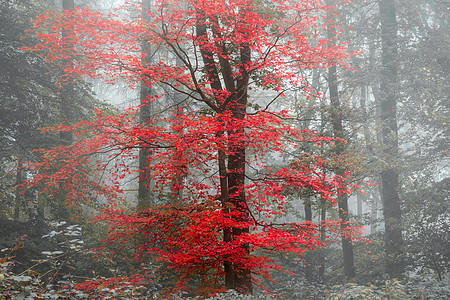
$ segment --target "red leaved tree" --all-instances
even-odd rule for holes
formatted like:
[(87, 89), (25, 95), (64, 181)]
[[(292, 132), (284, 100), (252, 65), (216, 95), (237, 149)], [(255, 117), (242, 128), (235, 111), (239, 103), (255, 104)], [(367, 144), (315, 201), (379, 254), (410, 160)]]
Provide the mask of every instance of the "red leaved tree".
[[(55, 129), (74, 133), (76, 140), (74, 144), (44, 152), (42, 161), (32, 166), (37, 172), (33, 184), (41, 184), (48, 193), (60, 189), (68, 190), (67, 204), (76, 204), (89, 199), (96, 194), (110, 200), (112, 205), (96, 218), (110, 227), (108, 241), (121, 245), (135, 244), (135, 236), (140, 235), (134, 257), (135, 261), (145, 261), (149, 253), (155, 254), (180, 274), (179, 289), (184, 288), (189, 274), (208, 274), (217, 281), (209, 284), (250, 293), (258, 275), (268, 278), (270, 269), (278, 269), (267, 256), (257, 256), (258, 249), (301, 253), (320, 245), (315, 225), (311, 223), (273, 224), (273, 216), (284, 213), (285, 198), (282, 192), (287, 188), (314, 190), (322, 198), (333, 202), (337, 192), (348, 192), (341, 179), (321, 174), (321, 158), (314, 159), (315, 164), (274, 170), (268, 168), (268, 162), (281, 153), (293, 151), (303, 143), (332, 143), (331, 139), (323, 138), (307, 130), (300, 130), (290, 125), (288, 112), (274, 110), (274, 105), (289, 90), (299, 90), (307, 94), (311, 91), (300, 75), (300, 70), (332, 66), (345, 60), (347, 55), (343, 47), (320, 38), (319, 33), (325, 30), (328, 7), (318, 0), (285, 1), (281, 0), (253, 1), (157, 0), (146, 17), (135, 17), (143, 9), (129, 2), (120, 13), (105, 16), (87, 8), (41, 15), (34, 23), (35, 31), (41, 42), (29, 51), (38, 51), (48, 60), (63, 63), (66, 74), (61, 83), (85, 76), (105, 79), (109, 84), (123, 79), (132, 87), (139, 81), (148, 86), (160, 86), (184, 96), (185, 108), (170, 115), (159, 114), (141, 123), (135, 120), (139, 107), (132, 108), (117, 116), (107, 116), (99, 112), (94, 120)], [(131, 213), (117, 208), (117, 199), (121, 198), (120, 179), (138, 173), (141, 181), (152, 181), (152, 195), (177, 195), (177, 202)], [(136, 158), (138, 149), (147, 149), (150, 172), (140, 172), (129, 165)], [(160, 59), (142, 60), (142, 42), (150, 43), (161, 52)], [(159, 93), (157, 101), (164, 102), (164, 93)], [(329, 227), (339, 228), (338, 224), (330, 222)]]

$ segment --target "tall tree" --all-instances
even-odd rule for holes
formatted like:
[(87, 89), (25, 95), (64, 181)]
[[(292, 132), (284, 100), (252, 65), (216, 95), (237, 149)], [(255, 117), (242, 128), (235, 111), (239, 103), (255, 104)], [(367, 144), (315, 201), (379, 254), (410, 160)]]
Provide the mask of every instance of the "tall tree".
[[(53, 182), (55, 187), (67, 187), (67, 182), (61, 181), (59, 176), (70, 176), (93, 193), (105, 194), (112, 200), (120, 189), (119, 180), (132, 171), (128, 168), (113, 167), (110, 186), (94, 180), (80, 165), (87, 163), (89, 156), (110, 151), (111, 157), (107, 164), (98, 162), (99, 171), (106, 172), (119, 155), (135, 157), (135, 149), (147, 148), (151, 150), (149, 169), (156, 188), (163, 190), (181, 174), (189, 178), (178, 187), (183, 190), (182, 203), (145, 209), (138, 213), (128, 214), (113, 207), (98, 218), (110, 226), (110, 238), (118, 243), (128, 243), (131, 235), (138, 231), (150, 237), (138, 247), (134, 259), (139, 260), (147, 253), (156, 253), (180, 273), (180, 287), (188, 274), (203, 274), (224, 275), (226, 286), (250, 294), (255, 283), (251, 273), (269, 277), (270, 258), (256, 255), (256, 249), (279, 250), (301, 253), (320, 244), (313, 224), (272, 224), (274, 216), (282, 213), (285, 202), (281, 191), (287, 187), (314, 190), (325, 200), (332, 201), (332, 195), (343, 192), (335, 178), (320, 173), (322, 159), (313, 159), (317, 166), (304, 165), (299, 170), (288, 168), (275, 171), (267, 167), (267, 153), (304, 142), (325, 143), (333, 139), (320, 137), (307, 130), (297, 130), (281, 121), (288, 114), (284, 111), (272, 111), (272, 103), (284, 96), (284, 88), (302, 90), (305, 84), (298, 70), (332, 66), (348, 56), (341, 45), (328, 45), (321, 39), (315, 43), (308, 41), (305, 31), (318, 37), (316, 29), (326, 27), (316, 16), (325, 13), (326, 7), (316, 0), (287, 3), (283, 1), (267, 2), (240, 0), (235, 2), (223, 1), (212, 6), (209, 1), (172, 1), (170, 6), (166, 1), (156, 1), (148, 20), (107, 18), (88, 9), (73, 11), (70, 16), (54, 14), (44, 15), (34, 23), (37, 30), (57, 27), (67, 22), (75, 27), (73, 39), (79, 43), (74, 47), (63, 49), (53, 34), (39, 34), (41, 42), (30, 50), (42, 52), (51, 60), (64, 60), (67, 50), (75, 57), (83, 57), (74, 64), (66, 64), (68, 75), (85, 75), (96, 77), (112, 75), (111, 81), (123, 78), (132, 84), (146, 77), (149, 82), (158, 83), (186, 95), (196, 109), (179, 114), (176, 118), (160, 118), (165, 123), (150, 122), (138, 125), (132, 119), (134, 108), (118, 116), (108, 117), (99, 113), (96, 121), (77, 124), (64, 130), (77, 129), (83, 133), (93, 131), (93, 136), (70, 147), (50, 151), (44, 156), (48, 159), (35, 167), (55, 166), (53, 155), (63, 156), (64, 170), (36, 178)], [(151, 61), (149, 65), (139, 56), (143, 39), (167, 48), (182, 64), (174, 64), (167, 60)], [(271, 91), (269, 100), (260, 101), (251, 89)], [(245, 170), (250, 166), (259, 170), (253, 179)], [(72, 201), (82, 194), (70, 185)], [(247, 112), (250, 106), (257, 108), (251, 113)], [(323, 226), (334, 227), (336, 223), (331, 222)]]
[(382, 139), (384, 164), (381, 174), (381, 183), (383, 206), (383, 211), (385, 223), (386, 261), (386, 271), (391, 277), (396, 278), (401, 277), (404, 271), (403, 256), (403, 243), (401, 217), (401, 210), (399, 194), (400, 190), (398, 168), (397, 170), (398, 158), (398, 141), (397, 108), (398, 87), (397, 78), (397, 64), (398, 60), (397, 53), (397, 30), (396, 9), (394, 0), (378, 0), (381, 28), (382, 56), (382, 63), (380, 77), (380, 103), (382, 127)]
[[(62, 118), (60, 123), (67, 125), (74, 121), (72, 114), (71, 107), (72, 98), (73, 94), (73, 84), (67, 84), (62, 88), (60, 92), (61, 96), (61, 106)], [(65, 43), (64, 47), (69, 48), (73, 47), (73, 41), (70, 39), (71, 35), (71, 30), (70, 26), (63, 28), (62, 36), (62, 42)], [(73, 142), (73, 137), (71, 132), (60, 132), (60, 139), (63, 144), (69, 144)], [(62, 0), (62, 7), (63, 11), (69, 11), (74, 9), (75, 5), (74, 0)]]
[[(328, 77), (329, 93), (331, 105), (331, 119), (334, 137), (343, 141), (337, 141), (335, 154), (339, 157), (344, 155), (345, 147), (344, 138), (345, 140), (342, 117), (343, 113), (341, 102), (339, 98), (337, 68), (336, 66), (331, 66), (328, 70)], [(351, 241), (351, 237), (344, 235), (350, 225), (348, 224), (349, 220), (348, 194), (346, 192), (346, 184), (344, 179), (341, 184), (344, 186), (339, 187), (337, 200), (339, 211), (339, 216), (342, 221), (341, 225), (341, 229), (343, 233), (342, 238), (342, 247), (344, 263), (344, 270), (345, 276), (349, 279), (355, 277), (353, 246)], [(336, 34), (335, 19), (330, 13), (328, 17), (329, 22), (328, 29), (328, 39), (334, 44), (337, 38)], [(348, 172), (342, 166), (338, 166), (335, 171), (338, 177), (344, 178), (344, 173)], [(327, 1), (328, 5), (332, 6), (334, 5), (334, 1)]]
[[(151, 187), (151, 177), (149, 164), (151, 152), (150, 148), (144, 147), (139, 150), (139, 171), (140, 169), (138, 188), (138, 202), (137, 209), (145, 209), (150, 207)], [(143, 124), (147, 124), (151, 121), (152, 113), (152, 107), (153, 105), (151, 101), (152, 92), (151, 83), (146, 76), (143, 76), (140, 87), (140, 102), (139, 121)], [(142, 64), (145, 68), (151, 64), (153, 54), (151, 42), (145, 38), (142, 42)], [(142, 18), (148, 23), (150, 23), (151, 0), (144, 0), (142, 3)]]

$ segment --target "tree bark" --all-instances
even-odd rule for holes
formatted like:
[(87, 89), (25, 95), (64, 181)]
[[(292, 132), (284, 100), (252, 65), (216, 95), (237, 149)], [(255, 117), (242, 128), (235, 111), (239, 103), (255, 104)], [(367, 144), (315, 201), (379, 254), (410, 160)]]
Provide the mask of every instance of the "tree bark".
[[(360, 105), (363, 121), (368, 119), (367, 118), (367, 111), (366, 107), (367, 93), (367, 88), (365, 85), (361, 85), (360, 90)], [(357, 215), (360, 219), (361, 218), (363, 214), (363, 204), (364, 196), (360, 193), (358, 191), (357, 196)], [(369, 151), (371, 150), (370, 139), (370, 135), (368, 130), (369, 126), (369, 124), (367, 124), (364, 129), (364, 136), (365, 148)], [(358, 70), (360, 69), (358, 65)]]
[[(336, 67), (334, 66), (329, 69), (329, 81), (330, 97), (332, 109), (332, 117), (334, 136), (337, 138), (343, 138), (343, 132), (342, 119), (340, 115), (341, 112), (337, 84)], [(342, 246), (344, 262), (344, 272), (346, 277), (349, 279), (355, 277), (353, 247), (351, 239), (350, 237), (342, 235)], [(345, 191), (345, 186), (342, 187), (338, 188), (338, 195), (337, 200), (339, 212), (339, 216), (341, 220), (341, 228), (342, 232), (348, 231), (349, 225), (348, 196)], [(343, 154), (344, 150), (343, 142), (336, 142), (336, 155), (338, 156)], [(338, 177), (343, 177), (345, 172), (342, 168), (338, 167), (335, 172)], [(339, 184), (345, 185), (345, 181)]]
[(305, 220), (306, 221), (312, 222), (312, 210), (310, 196), (307, 196), (304, 202)]
[(378, 0), (381, 26), (382, 58), (382, 62), (380, 82), (380, 106), (381, 112), (383, 156), (385, 163), (381, 173), (382, 198), (383, 202), (383, 212), (385, 221), (386, 263), (386, 272), (392, 278), (396, 278), (401, 277), (404, 271), (402, 247), (403, 243), (401, 221), (401, 211), (399, 193), (399, 176), (396, 167), (398, 156), (398, 131), (396, 115), (397, 103), (397, 33), (396, 10), (394, 0)]
[[(71, 99), (74, 92), (72, 83), (70, 83), (63, 87), (60, 93), (61, 108), (61, 124), (65, 125), (69, 125), (72, 118), (71, 115), (70, 104), (73, 100)], [(73, 141), (73, 134), (70, 130), (69, 132), (59, 132), (60, 137), (60, 141), (62, 145), (70, 145)], [(74, 0), (62, 0), (62, 6), (63, 10), (74, 9), (75, 5), (74, 4)], [(62, 35), (64, 43), (68, 43), (69, 44), (64, 46), (67, 47), (72, 48), (73, 46), (70, 40), (66, 40), (70, 34), (67, 30), (63, 30)]]
[(372, 194), (371, 203), (370, 224), (370, 235), (372, 235), (376, 233), (377, 231), (377, 217), (378, 219), (377, 213), (378, 209), (377, 204), (377, 199), (374, 194), (373, 196)]
[[(245, 150), (245, 145), (240, 143), (231, 146), (230, 153), (228, 160), (228, 184), (230, 200), (233, 208), (239, 212), (239, 221), (248, 222), (250, 217), (246, 201), (244, 186), (246, 157)], [(244, 119), (246, 115), (247, 101), (247, 88), (249, 80), (249, 75), (246, 70), (246, 66), (251, 60), (251, 53), (249, 45), (241, 45), (241, 63), (240, 76), (236, 85), (238, 88), (235, 102), (230, 105), (232, 117), (239, 121)], [(252, 283), (250, 270), (246, 269), (238, 265), (234, 265), (234, 281), (236, 290), (246, 293), (252, 293)], [(233, 236), (236, 237), (249, 232), (249, 227), (244, 228), (233, 228), (232, 231)], [(244, 128), (237, 128), (228, 134), (230, 136), (244, 136)], [(241, 245), (244, 257), (249, 255), (249, 245)]]
[[(21, 194), (19, 189), (15, 188), (15, 194), (14, 215), (14, 221), (19, 221), (21, 208), (23, 208), (23, 198)], [(16, 184), (15, 182), (16, 187), (23, 183), (22, 170), (23, 167), (22, 162), (19, 161), (17, 164), (16, 173)]]
[[(140, 169), (138, 188), (138, 203), (137, 208), (140, 210), (149, 208), (151, 205), (150, 201), (151, 193), (151, 186), (149, 158), (151, 157), (151, 150), (144, 146), (139, 151), (139, 171)], [(148, 101), (152, 91), (151, 87), (146, 78), (142, 78), (140, 90), (140, 106), (139, 115), (141, 124), (144, 125), (150, 121), (152, 114), (152, 103)], [(144, 66), (151, 64), (152, 49), (150, 43), (145, 40), (142, 43), (142, 63)], [(147, 12), (151, 10), (151, 0), (144, 0), (142, 3), (142, 17), (146, 22), (150, 21)]]
[[(306, 221), (312, 222), (312, 211), (311, 200), (311, 196), (307, 195), (309, 196), (305, 196), (304, 204), (305, 220)], [(308, 282), (312, 282), (313, 280), (313, 267), (309, 261), (308, 262), (305, 256), (305, 277)]]
[[(319, 249), (320, 252), (319, 259), (320, 264), (318, 268), (318, 275), (319, 279), (322, 284), (325, 284), (326, 279), (325, 276), (325, 269), (326, 259), (324, 251), (323, 250), (325, 249)], [(321, 209), (320, 207), (321, 212), (320, 219), (323, 223), (326, 219), (326, 206), (327, 202), (323, 197), (320, 201)], [(320, 231), (320, 239), (321, 243), (325, 243), (326, 237), (326, 233), (324, 228), (322, 224)]]
[[(230, 201), (228, 186), (228, 174), (226, 162), (226, 154), (223, 150), (219, 150), (218, 155), (218, 161), (220, 182), (221, 202), (223, 209), (223, 211), (226, 215), (230, 210), (229, 204), (230, 206), (229, 199)], [(225, 286), (229, 289), (234, 289), (235, 285), (234, 279), (235, 277), (234, 273), (233, 264), (228, 260), (224, 260), (225, 282)], [(231, 228), (225, 227), (223, 230), (223, 242), (232, 242), (232, 233)], [(219, 132), (218, 137), (223, 136), (224, 132)]]
[[(337, 66), (333, 66), (328, 69), (328, 78), (331, 107), (331, 117), (334, 137), (342, 139), (344, 138), (342, 119), (342, 113), (338, 91), (337, 72)], [(343, 234), (342, 237), (342, 245), (344, 264), (344, 270), (345, 276), (349, 279), (355, 277), (353, 247), (351, 238)], [(349, 227), (348, 220), (349, 222), (348, 196), (344, 189), (346, 184), (344, 181), (340, 182), (342, 187), (338, 188), (338, 193), (337, 200), (339, 212), (339, 216), (341, 220), (341, 231), (346, 232)], [(328, 27), (328, 38), (332, 43), (336, 38), (335, 28), (331, 25), (334, 18), (331, 14), (328, 17), (330, 23)], [(336, 141), (336, 155), (339, 156), (344, 153), (344, 142)], [(337, 176), (343, 179), (345, 170), (339, 167), (335, 171)], [(334, 1), (327, 1), (333, 6)]]
[[(236, 124), (240, 124), (246, 115), (249, 75), (244, 67), (251, 61), (251, 53), (249, 45), (241, 44), (240, 57), (240, 76), (234, 78), (230, 62), (226, 60), (226, 49), (224, 45), (216, 45), (221, 53), (217, 53), (219, 58), (220, 72), (214, 59), (214, 54), (206, 47), (202, 47), (202, 43), (209, 42), (205, 16), (200, 13), (197, 17), (196, 33), (200, 44), (200, 51), (210, 87), (216, 91), (215, 104), (219, 112), (230, 111), (232, 118), (236, 119)], [(231, 210), (239, 212), (238, 221), (248, 222), (250, 217), (246, 201), (244, 186), (246, 157), (245, 152), (245, 144), (233, 142), (237, 139), (231, 139), (228, 158), (223, 151), (219, 151), (218, 158), (222, 207), (225, 213)], [(249, 270), (225, 260), (224, 264), (225, 278), (225, 286), (229, 289), (234, 289), (247, 294), (252, 293), (252, 287), (251, 274)], [(249, 232), (249, 228), (223, 228), (223, 240), (230, 242), (241, 235)], [(237, 128), (228, 132), (229, 137), (243, 136), (245, 128)], [(223, 87), (220, 79), (219, 72), (222, 76), (226, 88), (230, 95), (226, 100), (220, 97)], [(249, 245), (241, 245), (244, 257), (250, 254)], [(217, 36), (221, 35), (212, 25), (211, 29)], [(218, 134), (223, 135), (224, 131)]]

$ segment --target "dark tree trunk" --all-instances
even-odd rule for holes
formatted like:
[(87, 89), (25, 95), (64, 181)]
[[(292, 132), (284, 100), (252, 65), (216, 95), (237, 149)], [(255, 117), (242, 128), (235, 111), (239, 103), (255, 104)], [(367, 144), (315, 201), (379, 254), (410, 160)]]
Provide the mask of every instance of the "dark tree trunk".
[(403, 243), (401, 221), (401, 211), (399, 195), (399, 176), (396, 167), (398, 156), (398, 131), (396, 115), (397, 101), (397, 33), (396, 10), (394, 0), (379, 0), (378, 3), (380, 15), (381, 29), (382, 53), (382, 62), (380, 82), (380, 106), (381, 112), (383, 156), (385, 163), (384, 167), (381, 172), (381, 180), (383, 207), (383, 212), (385, 221), (386, 263), (386, 272), (392, 278), (396, 278), (401, 277), (404, 271), (402, 247)]
[[(305, 221), (313, 222), (312, 221), (312, 213), (311, 198), (310, 196), (306, 196), (304, 202)], [(308, 282), (312, 282), (313, 280), (313, 267), (309, 261), (308, 262), (305, 256), (305, 277)]]
[[(19, 189), (15, 188), (15, 195), (14, 214), (14, 221), (19, 221), (21, 208), (23, 208), (23, 201), (22, 196)], [(16, 187), (23, 183), (22, 171), (22, 167), (23, 167), (22, 163), (19, 161), (17, 166), (16, 173), (16, 184), (15, 182)]]
[[(151, 156), (151, 152), (149, 148), (144, 147), (139, 150), (139, 169), (140, 171), (138, 189), (138, 203), (137, 208), (141, 210), (149, 208), (151, 205), (150, 200), (151, 192), (150, 166), (148, 161)], [(142, 78), (140, 90), (140, 108), (139, 115), (141, 124), (144, 125), (150, 121), (152, 112), (152, 103), (148, 101), (152, 91), (147, 78)], [(142, 43), (142, 64), (145, 66), (151, 63), (152, 50), (149, 42), (145, 40)], [(151, 0), (144, 0), (142, 3), (143, 7), (142, 16), (145, 21), (150, 21), (147, 12), (151, 10)]]
[(375, 195), (372, 195), (371, 203), (370, 222), (370, 235), (372, 235), (376, 233), (377, 231), (377, 218), (378, 218), (377, 214), (378, 210), (377, 203), (377, 199)]
[[(220, 36), (221, 33), (214, 28), (206, 28), (205, 15), (199, 14), (196, 27), (197, 37), (200, 42), (200, 50), (205, 69), (211, 88), (219, 92), (223, 90), (221, 78), (223, 80), (225, 87), (232, 96), (226, 100), (219, 98), (215, 99), (215, 108), (216, 112), (230, 111), (233, 118), (237, 120), (236, 125), (245, 118), (247, 104), (249, 75), (244, 68), (251, 60), (250, 45), (241, 45), (241, 69), (239, 78), (235, 78), (229, 61), (225, 59), (227, 52), (224, 45), (217, 44), (218, 54), (220, 69), (217, 66), (214, 56), (210, 49), (201, 46), (203, 41), (208, 41), (208, 29), (212, 30), (215, 35)], [(239, 143), (233, 144), (233, 140), (229, 146), (229, 153), (228, 158), (225, 152), (219, 150), (218, 157), (219, 172), (220, 178), (221, 202), (225, 213), (231, 210), (235, 210), (239, 212), (239, 221), (245, 222), (249, 221), (250, 216), (246, 202), (244, 186), (246, 154), (245, 153), (245, 145)], [(225, 286), (229, 289), (235, 289), (244, 293), (252, 294), (252, 287), (251, 274), (249, 270), (225, 260), (224, 264), (225, 278)], [(249, 232), (249, 228), (223, 228), (224, 241), (233, 241), (235, 237)], [(240, 136), (244, 134), (244, 128), (238, 128), (228, 132), (229, 136)], [(249, 245), (241, 245), (244, 256), (249, 255)], [(226, 134), (222, 131), (219, 135)], [(222, 76), (219, 76), (219, 71)]]
[(312, 209), (310, 201), (310, 196), (307, 196), (304, 202), (305, 220), (306, 221), (312, 222)]
[[(232, 145), (228, 161), (228, 184), (230, 200), (232, 207), (240, 212), (239, 221), (248, 222), (250, 218), (245, 196), (244, 186), (246, 157), (245, 150), (245, 145), (239, 143), (236, 145)], [(232, 113), (232, 117), (238, 120), (243, 120), (246, 114), (247, 100), (247, 88), (249, 80), (249, 76), (244, 68), (251, 60), (250, 45), (241, 45), (241, 75), (237, 82), (238, 88), (235, 102), (230, 104), (230, 109)], [(247, 293), (252, 293), (252, 288), (251, 275), (250, 270), (243, 268), (238, 265), (234, 265), (234, 279), (235, 289)], [(233, 228), (232, 231), (233, 236), (238, 236), (249, 232), (249, 227), (245, 228)], [(231, 136), (235, 135), (240, 136), (244, 135), (244, 128), (237, 128), (228, 134)], [(243, 255), (249, 255), (249, 245), (242, 245)]]
[[(320, 252), (319, 259), (320, 264), (318, 269), (318, 273), (319, 279), (321, 283), (325, 284), (326, 279), (325, 276), (325, 271), (326, 257), (325, 257), (323, 249), (319, 249)], [(325, 199), (321, 199), (320, 203), (321, 207), (320, 209), (321, 211), (320, 219), (322, 223), (326, 220), (326, 206), (327, 202)], [(321, 243), (325, 243), (326, 235), (325, 229), (323, 227), (321, 228), (320, 239)]]
[[(228, 186), (228, 179), (226, 159), (226, 154), (223, 150), (219, 150), (218, 157), (219, 174), (220, 178), (221, 201), (224, 213), (226, 214), (230, 212), (230, 207), (229, 199), (230, 201)], [(233, 264), (229, 261), (225, 260), (224, 262), (225, 280), (225, 286), (229, 289), (234, 289), (235, 284), (234, 279), (235, 275), (234, 274)], [(231, 228), (225, 227), (227, 228), (223, 228), (223, 242), (232, 242), (232, 233)], [(221, 132), (218, 136), (222, 136), (225, 133)]]
[[(61, 124), (65, 125), (69, 125), (72, 120), (71, 114), (71, 110), (70, 108), (74, 91), (73, 90), (73, 85), (69, 83), (63, 87), (60, 93), (61, 108)], [(70, 145), (73, 141), (73, 133), (69, 131), (70, 132), (60, 132), (60, 141), (62, 145)], [(62, 0), (62, 6), (63, 10), (74, 9), (75, 5), (74, 4), (74, 0)], [(64, 30), (62, 33), (63, 40), (67, 38), (70, 34), (68, 30)], [(69, 39), (63, 43), (70, 43), (64, 46), (71, 48), (72, 44)]]
[[(338, 91), (337, 70), (336, 66), (333, 66), (328, 69), (328, 78), (331, 107), (331, 115), (334, 137), (342, 139), (344, 138), (342, 119), (342, 113)], [(344, 264), (344, 270), (345, 276), (349, 279), (355, 277), (353, 247), (351, 238), (343, 234), (342, 237), (342, 245)], [(339, 212), (339, 216), (341, 220), (341, 229), (343, 233), (347, 231), (349, 227), (348, 221), (349, 220), (348, 197), (345, 186), (338, 188), (338, 195), (337, 200)], [(333, 42), (336, 38), (335, 28), (330, 24), (328, 27), (328, 38)], [(339, 156), (344, 153), (344, 143), (338, 141), (336, 144), (336, 155)], [(337, 177), (343, 177), (345, 170), (339, 167), (335, 170)], [(329, 14), (329, 20), (332, 21), (334, 17)], [(334, 1), (327, 1), (333, 6)], [(339, 184), (345, 185), (347, 184), (343, 181)]]
[[(360, 88), (360, 106), (363, 119), (364, 120), (362, 121), (367, 120), (367, 111), (366, 107), (367, 93), (367, 88), (364, 84)], [(360, 193), (358, 191), (357, 196), (357, 215), (360, 219), (361, 218), (363, 214), (363, 204), (364, 196)], [(367, 123), (364, 129), (364, 140), (366, 149), (369, 151), (371, 150), (370, 139), (370, 135), (368, 130), (369, 126)], [(359, 70), (359, 65), (358, 68)]]
[[(337, 138), (343, 138), (343, 132), (342, 119), (340, 115), (341, 111), (337, 85), (336, 66), (329, 68), (329, 81), (330, 97), (332, 109), (332, 117), (334, 136)], [(344, 271), (347, 278), (353, 278), (355, 275), (354, 264), (353, 247), (350, 237), (342, 235), (342, 243), (344, 263)], [(349, 215), (348, 204), (348, 196), (345, 192), (345, 187), (341, 187), (338, 191), (338, 195), (337, 199), (339, 211), (339, 216), (342, 221), (341, 225), (341, 229), (344, 233), (348, 228)], [(344, 146), (343, 142), (337, 142), (336, 151), (336, 156), (342, 155), (344, 151)], [(343, 177), (345, 170), (341, 168), (336, 168), (336, 176)], [(345, 181), (339, 184), (345, 185)]]
[[(313, 108), (316, 103), (317, 98), (313, 97), (307, 105), (306, 114), (304, 115), (300, 115), (300, 108), (295, 107), (298, 109), (298, 118), (304, 118), (303, 124), (303, 128), (309, 130), (310, 120), (313, 118), (314, 110)], [(318, 276), (314, 273), (317, 266), (315, 259), (308, 261), (306, 256), (305, 259), (305, 276), (307, 281), (312, 282), (314, 279), (314, 275)], [(312, 210), (312, 204), (310, 195), (306, 194), (304, 197), (304, 203), (305, 221), (312, 222), (313, 217)], [(312, 87), (315, 93), (319, 93), (320, 83), (320, 70), (316, 68), (317, 69), (313, 69), (312, 80)], [(309, 152), (313, 150), (306, 146), (305, 152)], [(297, 92), (295, 95), (296, 104), (297, 102)], [(307, 190), (304, 192), (308, 193), (311, 192)]]

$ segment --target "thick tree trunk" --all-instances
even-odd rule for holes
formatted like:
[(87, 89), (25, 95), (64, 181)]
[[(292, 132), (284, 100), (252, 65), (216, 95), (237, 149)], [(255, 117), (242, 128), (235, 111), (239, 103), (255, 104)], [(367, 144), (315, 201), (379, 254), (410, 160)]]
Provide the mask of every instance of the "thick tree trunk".
[[(231, 210), (236, 210), (240, 213), (239, 217), (239, 221), (245, 222), (249, 221), (249, 212), (246, 202), (244, 186), (246, 157), (245, 154), (245, 145), (239, 143), (235, 144), (230, 144), (228, 149), (230, 153), (227, 158), (225, 152), (219, 151), (218, 155), (218, 160), (220, 180), (221, 200), (224, 212), (228, 212)], [(225, 59), (227, 55), (224, 45), (217, 44), (217, 49), (222, 52), (219, 55), (220, 73), (226, 88), (231, 96), (226, 100), (216, 96), (215, 103), (219, 112), (226, 111), (230, 111), (233, 118), (237, 120), (236, 124), (240, 124), (240, 121), (244, 119), (246, 115), (247, 99), (247, 88), (249, 80), (249, 76), (244, 68), (251, 60), (250, 46), (246, 45), (241, 45), (241, 73), (238, 79), (235, 78), (231, 68), (230, 62)], [(214, 59), (214, 54), (206, 47), (202, 47), (202, 43), (208, 41), (208, 34), (204, 15), (199, 14), (196, 27), (197, 36), (200, 43), (200, 51), (210, 85), (212, 89), (221, 92), (223, 88), (216, 62)], [(225, 260), (224, 264), (225, 278), (225, 286), (229, 289), (235, 289), (241, 292), (248, 293), (252, 292), (251, 274), (249, 270)], [(223, 240), (229, 242), (233, 241), (236, 237), (249, 232), (249, 228), (223, 228), (224, 235)], [(238, 128), (228, 132), (228, 136), (242, 136), (244, 133), (244, 128)], [(241, 245), (244, 256), (249, 255), (249, 245)], [(218, 36), (221, 34), (212, 26), (211, 30)], [(219, 133), (220, 136), (225, 133)], [(230, 139), (233, 141), (239, 139)]]
[[(219, 150), (218, 157), (219, 174), (220, 180), (221, 203), (225, 214), (229, 213), (230, 209), (230, 205), (229, 200), (230, 200), (228, 186), (228, 174), (226, 162), (226, 154), (223, 150)], [(225, 280), (225, 284), (226, 288), (230, 289), (234, 289), (235, 285), (234, 280), (235, 275), (234, 274), (233, 264), (229, 261), (225, 260), (224, 262)], [(223, 242), (232, 242), (232, 233), (231, 228), (225, 227), (227, 228), (223, 228)], [(221, 132), (217, 135), (220, 137), (225, 133)]]
[(394, 0), (378, 0), (381, 25), (382, 59), (380, 90), (383, 156), (385, 165), (381, 172), (381, 180), (383, 207), (383, 212), (385, 221), (386, 263), (386, 271), (389, 276), (393, 278), (401, 277), (404, 271), (402, 247), (403, 243), (401, 221), (401, 211), (399, 195), (399, 177), (396, 167), (398, 156), (398, 131), (396, 115), (397, 99), (397, 33), (396, 10)]
[[(228, 160), (228, 184), (230, 200), (232, 207), (240, 213), (239, 220), (243, 222), (248, 222), (250, 217), (246, 201), (244, 186), (246, 161), (245, 145), (239, 143), (232, 146), (230, 150), (230, 154)], [(244, 68), (251, 60), (251, 53), (249, 45), (241, 45), (241, 75), (236, 85), (238, 88), (235, 102), (230, 104), (230, 109), (232, 113), (232, 117), (238, 120), (242, 120), (246, 117), (247, 99), (247, 88), (249, 80), (249, 76)], [(234, 265), (234, 282), (236, 290), (246, 293), (252, 293), (252, 288), (251, 275), (250, 270), (246, 269), (238, 265)], [(233, 228), (232, 231), (233, 236), (236, 237), (249, 232), (249, 227), (245, 228)], [(243, 128), (237, 128), (228, 134), (231, 136), (236, 135), (242, 137), (245, 133)], [(249, 245), (242, 245), (243, 255), (245, 256), (249, 255)]]

